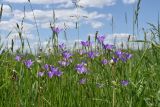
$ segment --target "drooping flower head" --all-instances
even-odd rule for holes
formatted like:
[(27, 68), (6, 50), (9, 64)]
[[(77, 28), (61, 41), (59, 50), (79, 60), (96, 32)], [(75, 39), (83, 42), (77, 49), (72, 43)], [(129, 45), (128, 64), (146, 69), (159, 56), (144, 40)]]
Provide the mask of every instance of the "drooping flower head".
[(83, 74), (87, 73), (88, 70), (87, 69), (84, 63), (80, 63), (82, 64), (77, 64), (75, 69), (76, 69), (78, 74)]
[(126, 57), (127, 59), (131, 59), (133, 55), (128, 53), (126, 53)]
[(108, 50), (112, 50), (114, 47), (114, 45), (107, 44), (103, 44), (103, 49)]
[(121, 58), (123, 56), (123, 52), (121, 50), (117, 50), (115, 53), (118, 58)]
[(63, 73), (59, 70), (52, 72), (53, 73), (53, 77), (54, 76), (60, 77)]
[(33, 63), (34, 62), (30, 59), (25, 61), (24, 60), (24, 64), (25, 64), (27, 68), (30, 68)]
[(57, 68), (56, 68), (53, 66), (50, 67), (51, 72), (50, 70), (48, 73), (49, 78), (52, 78), (54, 76), (60, 77), (63, 73)]
[(57, 27), (52, 27), (52, 31), (57, 34), (58, 34), (63, 30)]
[(68, 59), (73, 55), (67, 51), (64, 51), (62, 54), (62, 55), (64, 59)]
[(59, 65), (65, 67), (69, 65), (70, 63), (67, 61), (58, 61)]
[(118, 58), (124, 62), (125, 62), (129, 59), (132, 58), (132, 54), (127, 53), (120, 51), (122, 50), (117, 50), (115, 53), (115, 54)]
[(40, 77), (42, 77), (44, 74), (44, 72), (39, 72), (36, 74)]
[(118, 62), (118, 59), (114, 57), (112, 57), (111, 61), (112, 59), (114, 63)]
[(121, 85), (126, 86), (130, 83), (129, 82), (128, 80), (122, 80), (121, 83)]
[(106, 36), (101, 35), (103, 36), (98, 35), (100, 36), (97, 36), (97, 39), (99, 43), (104, 43), (105, 37)]
[(88, 53), (88, 57), (92, 59), (93, 59), (98, 56), (100, 55), (98, 54), (100, 53), (91, 51), (89, 52)]
[(78, 54), (79, 53), (81, 55), (85, 54), (87, 52), (84, 50), (79, 50)]
[(113, 65), (118, 62), (118, 58), (114, 57), (112, 57), (112, 58), (109, 62), (109, 64)]
[(108, 64), (108, 60), (106, 59), (104, 59), (100, 62), (104, 65)]
[(18, 54), (15, 58), (16, 61), (20, 61), (21, 60), (21, 56), (18, 56)]
[(79, 80), (80, 85), (81, 84), (85, 84), (87, 80), (86, 78), (83, 78)]
[(44, 65), (44, 69), (48, 71), (49, 70), (49, 66), (50, 65), (46, 64)]
[(53, 77), (53, 74), (50, 70), (48, 73), (48, 77), (51, 78)]
[(91, 46), (91, 42), (87, 41), (81, 41), (81, 45), (85, 47), (87, 47)]
[(63, 50), (67, 47), (66, 46), (64, 43), (60, 43), (62, 44), (59, 44), (59, 47), (62, 51)]

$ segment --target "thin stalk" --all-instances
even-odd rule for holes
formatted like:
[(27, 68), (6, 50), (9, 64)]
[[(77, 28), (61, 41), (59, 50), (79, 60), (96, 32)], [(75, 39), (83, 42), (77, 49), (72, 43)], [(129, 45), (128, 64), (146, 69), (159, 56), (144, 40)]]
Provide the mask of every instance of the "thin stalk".
[(30, 5), (31, 10), (33, 14), (35, 24), (37, 33), (38, 35), (39, 47), (39, 49), (43, 48), (41, 46), (40, 34), (39, 33), (38, 26), (34, 12), (32, 5), (30, 1), (31, 0), (28, 0), (28, 1)]

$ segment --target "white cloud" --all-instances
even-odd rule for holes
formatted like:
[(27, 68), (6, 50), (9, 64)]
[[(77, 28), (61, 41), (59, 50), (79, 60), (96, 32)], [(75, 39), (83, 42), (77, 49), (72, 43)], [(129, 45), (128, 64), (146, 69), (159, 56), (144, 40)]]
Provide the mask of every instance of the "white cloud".
[[(3, 5), (3, 7), (2, 16), (3, 16), (7, 17), (11, 15), (12, 11), (12, 8), (8, 5)], [(1, 4), (0, 6), (1, 8)]]
[(114, 38), (119, 39), (127, 39), (134, 40), (135, 38), (136, 37), (132, 35), (127, 33), (114, 33), (112, 36), (113, 40)]
[(74, 5), (71, 0), (69, 0), (65, 3), (60, 4), (56, 7), (59, 8), (69, 8), (74, 6)]
[(111, 6), (116, 4), (116, 0), (80, 0), (78, 4), (85, 7), (96, 7), (101, 8), (105, 6)]
[(134, 42), (128, 42), (128, 38), (130, 38), (129, 41), (137, 40), (136, 39), (136, 37), (131, 34), (127, 33), (116, 33), (112, 34), (106, 34), (106, 36), (105, 43), (114, 44), (115, 45), (117, 49), (122, 48), (122, 45), (124, 49), (128, 48), (128, 47), (133, 49), (134, 48), (136, 47)]
[(138, 1), (136, 0), (123, 0), (123, 3), (126, 4), (133, 4)]
[[(14, 19), (10, 19), (10, 20), (1, 21), (0, 26), (0, 30), (10, 31), (13, 30), (15, 31), (16, 27), (16, 23), (20, 23), (20, 22)], [(23, 26), (23, 31), (26, 32), (33, 30), (33, 26), (34, 27), (32, 24), (26, 23), (24, 21)]]
[[(80, 0), (78, 3), (78, 5), (80, 5), (84, 7), (96, 7), (101, 8), (105, 6), (111, 6), (115, 4), (116, 4), (116, 0)], [(37, 4), (60, 4), (60, 7), (68, 7), (73, 6), (72, 1), (73, 0), (29, 0), (32, 2), (30, 3)], [(26, 3), (29, 1), (27, 0), (4, 0), (4, 1), (12, 3)]]
[[(58, 26), (64, 26), (64, 23), (71, 28), (75, 26), (75, 22), (77, 21), (77, 18), (79, 18), (80, 22), (83, 21), (90, 22), (87, 24), (91, 24), (93, 28), (97, 28), (102, 26), (103, 25), (101, 21), (98, 21), (99, 19), (110, 20), (112, 16), (112, 14), (107, 14), (99, 13), (95, 11), (91, 12), (89, 12), (83, 9), (79, 9), (78, 14), (76, 9), (56, 9), (55, 11), (55, 15), (57, 20), (56, 21)], [(51, 10), (34, 10), (34, 12), (36, 19), (37, 22), (40, 27), (44, 28), (48, 27), (49, 29), (49, 22), (52, 22), (53, 20), (53, 11)], [(14, 24), (16, 21), (20, 22), (24, 16), (24, 12), (20, 10), (14, 10), (13, 12), (13, 16), (12, 20), (14, 20), (14, 23), (13, 22), (10, 24)], [(25, 20), (26, 20), (30, 21), (34, 23), (34, 19), (32, 11), (26, 11), (25, 14)], [(70, 17), (73, 16), (75, 17)]]
[(96, 29), (101, 28), (104, 24), (102, 22), (94, 21), (95, 22), (91, 22), (92, 27)]
[[(60, 3), (64, 3), (68, 1), (69, 0), (29, 0), (32, 2), (30, 3), (39, 4), (49, 4), (56, 3), (54, 4)], [(3, 0), (5, 1), (13, 3), (27, 3), (29, 1), (27, 0)]]
[[(33, 35), (34, 34), (27, 33), (23, 33), (22, 36), (23, 40), (24, 39), (34, 40), (35, 39)], [(9, 40), (13, 40), (11, 39), (16, 40), (20, 40), (20, 38), (18, 34), (19, 33), (11, 33), (8, 38)]]
[(5, 13), (11, 12), (11, 7), (8, 5), (3, 5), (3, 12), (7, 12)]
[[(65, 21), (67, 22), (56, 22), (55, 24), (57, 27), (62, 28), (62, 29), (66, 27), (69, 28), (74, 28), (75, 27), (75, 23), (70, 21)], [(40, 26), (41, 28), (45, 28), (46, 29), (50, 28), (50, 23), (48, 22), (44, 23), (41, 23)], [(65, 23), (65, 27), (64, 25)]]

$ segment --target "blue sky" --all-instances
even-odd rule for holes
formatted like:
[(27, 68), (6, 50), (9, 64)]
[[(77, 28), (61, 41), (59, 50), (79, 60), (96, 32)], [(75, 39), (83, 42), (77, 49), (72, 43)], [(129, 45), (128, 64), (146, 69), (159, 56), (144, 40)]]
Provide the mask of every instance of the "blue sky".
[[(83, 40), (87, 39), (88, 35), (94, 35), (96, 31), (99, 31), (99, 34), (104, 35), (109, 39), (105, 42), (111, 42), (115, 36), (122, 41), (123, 39), (127, 39), (128, 35), (133, 35), (133, 19), (134, 9), (136, 8), (137, 0), (80, 0), (77, 4), (84, 7), (78, 9), (78, 14), (74, 5), (71, 0), (31, 0), (31, 1), (37, 21), (41, 39), (41, 40), (45, 46), (47, 40), (51, 37), (51, 30), (49, 27), (49, 22), (52, 22), (52, 10), (54, 9), (57, 20), (56, 21), (56, 26), (64, 29), (64, 22), (67, 26), (67, 33), (68, 39), (70, 44), (73, 44), (77, 39), (77, 32), (75, 28), (75, 23), (77, 19), (76, 18), (72, 18), (69, 16), (80, 16), (80, 39)], [(29, 38), (31, 43), (36, 44), (37, 39), (37, 35), (35, 27), (32, 13), (28, 0), (0, 0), (0, 4), (4, 3), (4, 10), (2, 19), (0, 25), (0, 34), (5, 42), (10, 39), (14, 39), (17, 41), (17, 45), (19, 44), (18, 39), (17, 32), (15, 29), (16, 23), (20, 23), (22, 19), (24, 14), (23, 9), (25, 5), (26, 9), (26, 15), (24, 23), (24, 27), (23, 36)], [(139, 13), (139, 35), (134, 35), (133, 38), (141, 39), (143, 33), (141, 28), (148, 28), (147, 22), (156, 24), (158, 17), (158, 13), (160, 10), (159, 6), (160, 2), (159, 0), (142, 0), (142, 1)], [(61, 42), (65, 41), (64, 40), (63, 31), (59, 36)], [(11, 35), (8, 40), (6, 37), (7, 33), (13, 30)], [(114, 27), (112, 35), (112, 26), (111, 28), (112, 16), (114, 20), (113, 28)], [(127, 16), (127, 23), (126, 25), (125, 18), (125, 13)], [(82, 16), (86, 16), (89, 18), (82, 18)], [(10, 7), (10, 6), (12, 7), (12, 12)]]

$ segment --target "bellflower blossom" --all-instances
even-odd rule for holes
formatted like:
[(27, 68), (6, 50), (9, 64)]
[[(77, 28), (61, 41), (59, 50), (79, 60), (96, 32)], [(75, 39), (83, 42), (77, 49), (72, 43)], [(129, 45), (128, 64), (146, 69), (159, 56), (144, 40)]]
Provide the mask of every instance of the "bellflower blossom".
[(104, 59), (100, 62), (104, 65), (108, 64), (108, 60), (106, 59)]
[(92, 59), (93, 59), (98, 56), (100, 55), (98, 54), (100, 53), (91, 51), (89, 52), (88, 53), (88, 57)]
[(59, 47), (62, 51), (63, 50), (67, 47), (66, 46), (64, 43), (60, 43), (62, 44), (59, 44)]
[(75, 69), (77, 70), (77, 73), (82, 74), (88, 73), (86, 72), (88, 71), (84, 63), (80, 63), (82, 64), (77, 64)]
[(83, 78), (79, 80), (80, 85), (81, 84), (85, 84), (87, 80), (86, 78)]
[(124, 62), (125, 62), (129, 59), (132, 58), (132, 54), (127, 53), (123, 52), (120, 50), (119, 50), (115, 52), (115, 54), (118, 58)]
[(36, 74), (40, 77), (42, 77), (44, 74), (44, 72), (39, 72)]
[(63, 30), (57, 27), (52, 27), (52, 31), (55, 33), (59, 34), (59, 33)]
[(59, 65), (60, 65), (64, 67), (69, 65), (70, 63), (66, 61), (58, 61)]
[(15, 58), (16, 61), (20, 61), (21, 59), (21, 57), (17, 55)]
[(91, 46), (91, 43), (88, 41), (81, 41), (81, 45), (85, 47), (87, 47)]
[(63, 58), (68, 60), (72, 55), (72, 54), (67, 51), (64, 51), (62, 54)]
[(48, 71), (49, 70), (49, 66), (50, 65), (46, 64), (44, 65), (44, 69)]
[(54, 76), (60, 77), (63, 73), (57, 68), (56, 68), (52, 66), (50, 67), (51, 71), (48, 72), (48, 77), (51, 78)]
[(23, 63), (25, 64), (27, 68), (30, 68), (33, 63), (34, 62), (30, 59), (31, 60), (27, 60)]
[(126, 86), (130, 83), (129, 82), (128, 80), (122, 80), (121, 83), (121, 85)]
[(99, 43), (104, 43), (105, 37), (106, 36), (97, 36), (97, 39)]
[(107, 44), (103, 44), (103, 49), (108, 50), (112, 50), (114, 47), (114, 45)]

